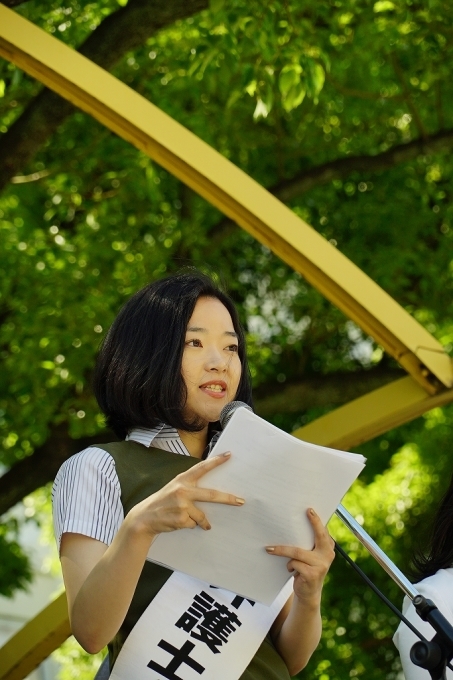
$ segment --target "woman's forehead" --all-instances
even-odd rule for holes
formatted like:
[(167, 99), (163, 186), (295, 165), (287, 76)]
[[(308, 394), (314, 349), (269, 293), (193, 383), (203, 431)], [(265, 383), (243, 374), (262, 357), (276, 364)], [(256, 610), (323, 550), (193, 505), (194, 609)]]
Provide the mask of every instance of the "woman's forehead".
[(187, 330), (204, 330), (208, 331), (212, 328), (222, 327), (225, 332), (231, 332), (236, 335), (233, 322), (230, 313), (223, 303), (218, 298), (204, 297), (200, 297), (196, 303), (192, 315), (189, 320)]

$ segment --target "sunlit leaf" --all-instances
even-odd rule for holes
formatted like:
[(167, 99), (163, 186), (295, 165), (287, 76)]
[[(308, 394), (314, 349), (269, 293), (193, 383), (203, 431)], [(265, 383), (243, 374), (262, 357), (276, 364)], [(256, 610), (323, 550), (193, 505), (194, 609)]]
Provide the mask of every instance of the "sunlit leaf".
[(389, 0), (379, 0), (379, 1), (375, 3), (373, 8), (376, 13), (388, 11), (391, 11), (395, 9), (395, 4)]

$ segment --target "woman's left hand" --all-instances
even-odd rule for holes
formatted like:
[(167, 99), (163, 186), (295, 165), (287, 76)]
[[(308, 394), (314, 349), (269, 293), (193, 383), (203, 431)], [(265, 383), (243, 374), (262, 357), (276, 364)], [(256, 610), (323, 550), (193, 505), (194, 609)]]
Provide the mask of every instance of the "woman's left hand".
[(305, 602), (320, 598), (324, 579), (335, 555), (334, 548), (334, 542), (314, 510), (310, 508), (306, 513), (313, 528), (314, 534), (314, 546), (312, 550), (308, 550), (292, 546), (266, 546), (267, 553), (289, 558), (287, 565), (287, 570), (294, 573), (294, 592), (297, 599), (301, 602)]

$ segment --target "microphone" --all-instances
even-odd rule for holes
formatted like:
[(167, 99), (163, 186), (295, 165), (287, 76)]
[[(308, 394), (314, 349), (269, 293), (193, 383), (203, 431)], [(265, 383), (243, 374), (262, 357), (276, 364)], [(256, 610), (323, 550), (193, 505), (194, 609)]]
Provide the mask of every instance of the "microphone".
[(248, 410), (253, 413), (253, 409), (249, 405), (244, 402), (240, 401), (232, 401), (224, 406), (220, 414), (219, 419), (220, 424), (223, 430), (224, 429), (237, 409), (244, 408)]

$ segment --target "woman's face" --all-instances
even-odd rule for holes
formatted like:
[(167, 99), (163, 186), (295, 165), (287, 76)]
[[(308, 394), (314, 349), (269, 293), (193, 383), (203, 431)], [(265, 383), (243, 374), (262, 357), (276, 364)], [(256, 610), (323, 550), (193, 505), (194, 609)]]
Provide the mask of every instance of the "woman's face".
[(216, 298), (203, 297), (198, 299), (187, 327), (182, 363), (182, 374), (187, 390), (187, 399), (184, 411), (186, 416), (192, 417), (195, 415), (207, 425), (218, 420), (222, 408), (236, 397), (242, 370), (238, 352), (238, 338), (230, 314), (224, 305)]

